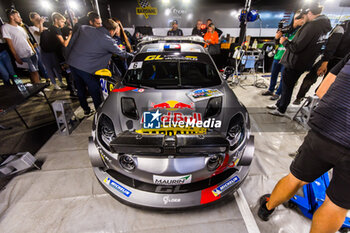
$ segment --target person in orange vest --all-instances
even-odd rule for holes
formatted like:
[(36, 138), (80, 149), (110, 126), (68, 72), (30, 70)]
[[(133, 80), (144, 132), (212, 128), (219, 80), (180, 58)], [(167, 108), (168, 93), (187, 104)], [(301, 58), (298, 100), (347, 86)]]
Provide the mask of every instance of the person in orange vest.
[(204, 36), (204, 39), (206, 43), (204, 47), (208, 47), (208, 45), (213, 44), (218, 44), (219, 42), (219, 38), (218, 34), (215, 30), (215, 28), (214, 24), (211, 23), (208, 27), (208, 31), (207, 32)]

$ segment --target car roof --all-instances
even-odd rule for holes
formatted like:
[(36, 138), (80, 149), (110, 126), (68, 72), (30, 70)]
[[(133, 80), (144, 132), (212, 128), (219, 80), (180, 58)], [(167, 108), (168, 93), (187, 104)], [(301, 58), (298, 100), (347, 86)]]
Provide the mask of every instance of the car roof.
[(161, 52), (170, 51), (169, 49), (165, 49), (164, 47), (173, 46), (180, 46), (180, 49), (173, 51), (186, 52), (203, 53), (207, 53), (207, 52), (204, 48), (204, 47), (198, 44), (188, 43), (182, 43), (170, 42), (172, 43), (164, 42), (158, 42), (160, 43), (149, 44), (143, 45), (139, 52), (140, 53), (150, 53)]

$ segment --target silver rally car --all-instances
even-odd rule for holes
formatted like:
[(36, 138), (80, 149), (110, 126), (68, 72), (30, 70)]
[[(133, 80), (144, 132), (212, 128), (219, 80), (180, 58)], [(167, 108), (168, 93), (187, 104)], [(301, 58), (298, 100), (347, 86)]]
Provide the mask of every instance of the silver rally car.
[(219, 72), (207, 51), (203, 46), (203, 40), (197, 37), (149, 37), (139, 44), (139, 49), (121, 83), (114, 88), (96, 114), (93, 122), (92, 135), (89, 139), (89, 154), (93, 169), (102, 186), (121, 202), (134, 206), (167, 209), (174, 209), (205, 205), (219, 200), (238, 189), (247, 176), (254, 152), (254, 139), (250, 132), (250, 122), (246, 108), (240, 103)]

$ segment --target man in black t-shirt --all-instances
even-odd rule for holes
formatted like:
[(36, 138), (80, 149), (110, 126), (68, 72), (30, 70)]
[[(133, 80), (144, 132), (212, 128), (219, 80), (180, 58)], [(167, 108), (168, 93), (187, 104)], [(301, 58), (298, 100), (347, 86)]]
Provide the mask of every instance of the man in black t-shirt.
[(197, 20), (197, 24), (196, 25), (193, 29), (192, 31), (192, 35), (197, 35), (203, 37), (204, 37), (205, 33), (205, 31), (206, 30), (202, 29), (203, 22), (201, 20)]
[(178, 23), (175, 19), (172, 23), (172, 29), (167, 32), (167, 36), (183, 36), (183, 32), (182, 30), (178, 28)]

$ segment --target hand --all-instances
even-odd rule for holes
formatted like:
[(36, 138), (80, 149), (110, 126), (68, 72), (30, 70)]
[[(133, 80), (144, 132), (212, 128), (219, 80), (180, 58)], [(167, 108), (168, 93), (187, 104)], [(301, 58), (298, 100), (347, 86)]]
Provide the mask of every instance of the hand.
[(17, 56), (16, 55), (15, 59), (18, 64), (22, 65), (23, 63), (23, 61)]
[(39, 22), (41, 23), (39, 24), (43, 24), (45, 22), (45, 18), (41, 17)]
[(289, 40), (285, 37), (281, 37), (280, 40), (280, 44), (282, 44), (287, 40)]
[(317, 75), (319, 76), (323, 75), (327, 72), (327, 68), (328, 62), (324, 61), (326, 62), (323, 62), (317, 71)]
[(281, 31), (278, 31), (275, 36), (275, 39), (280, 39), (283, 35)]

